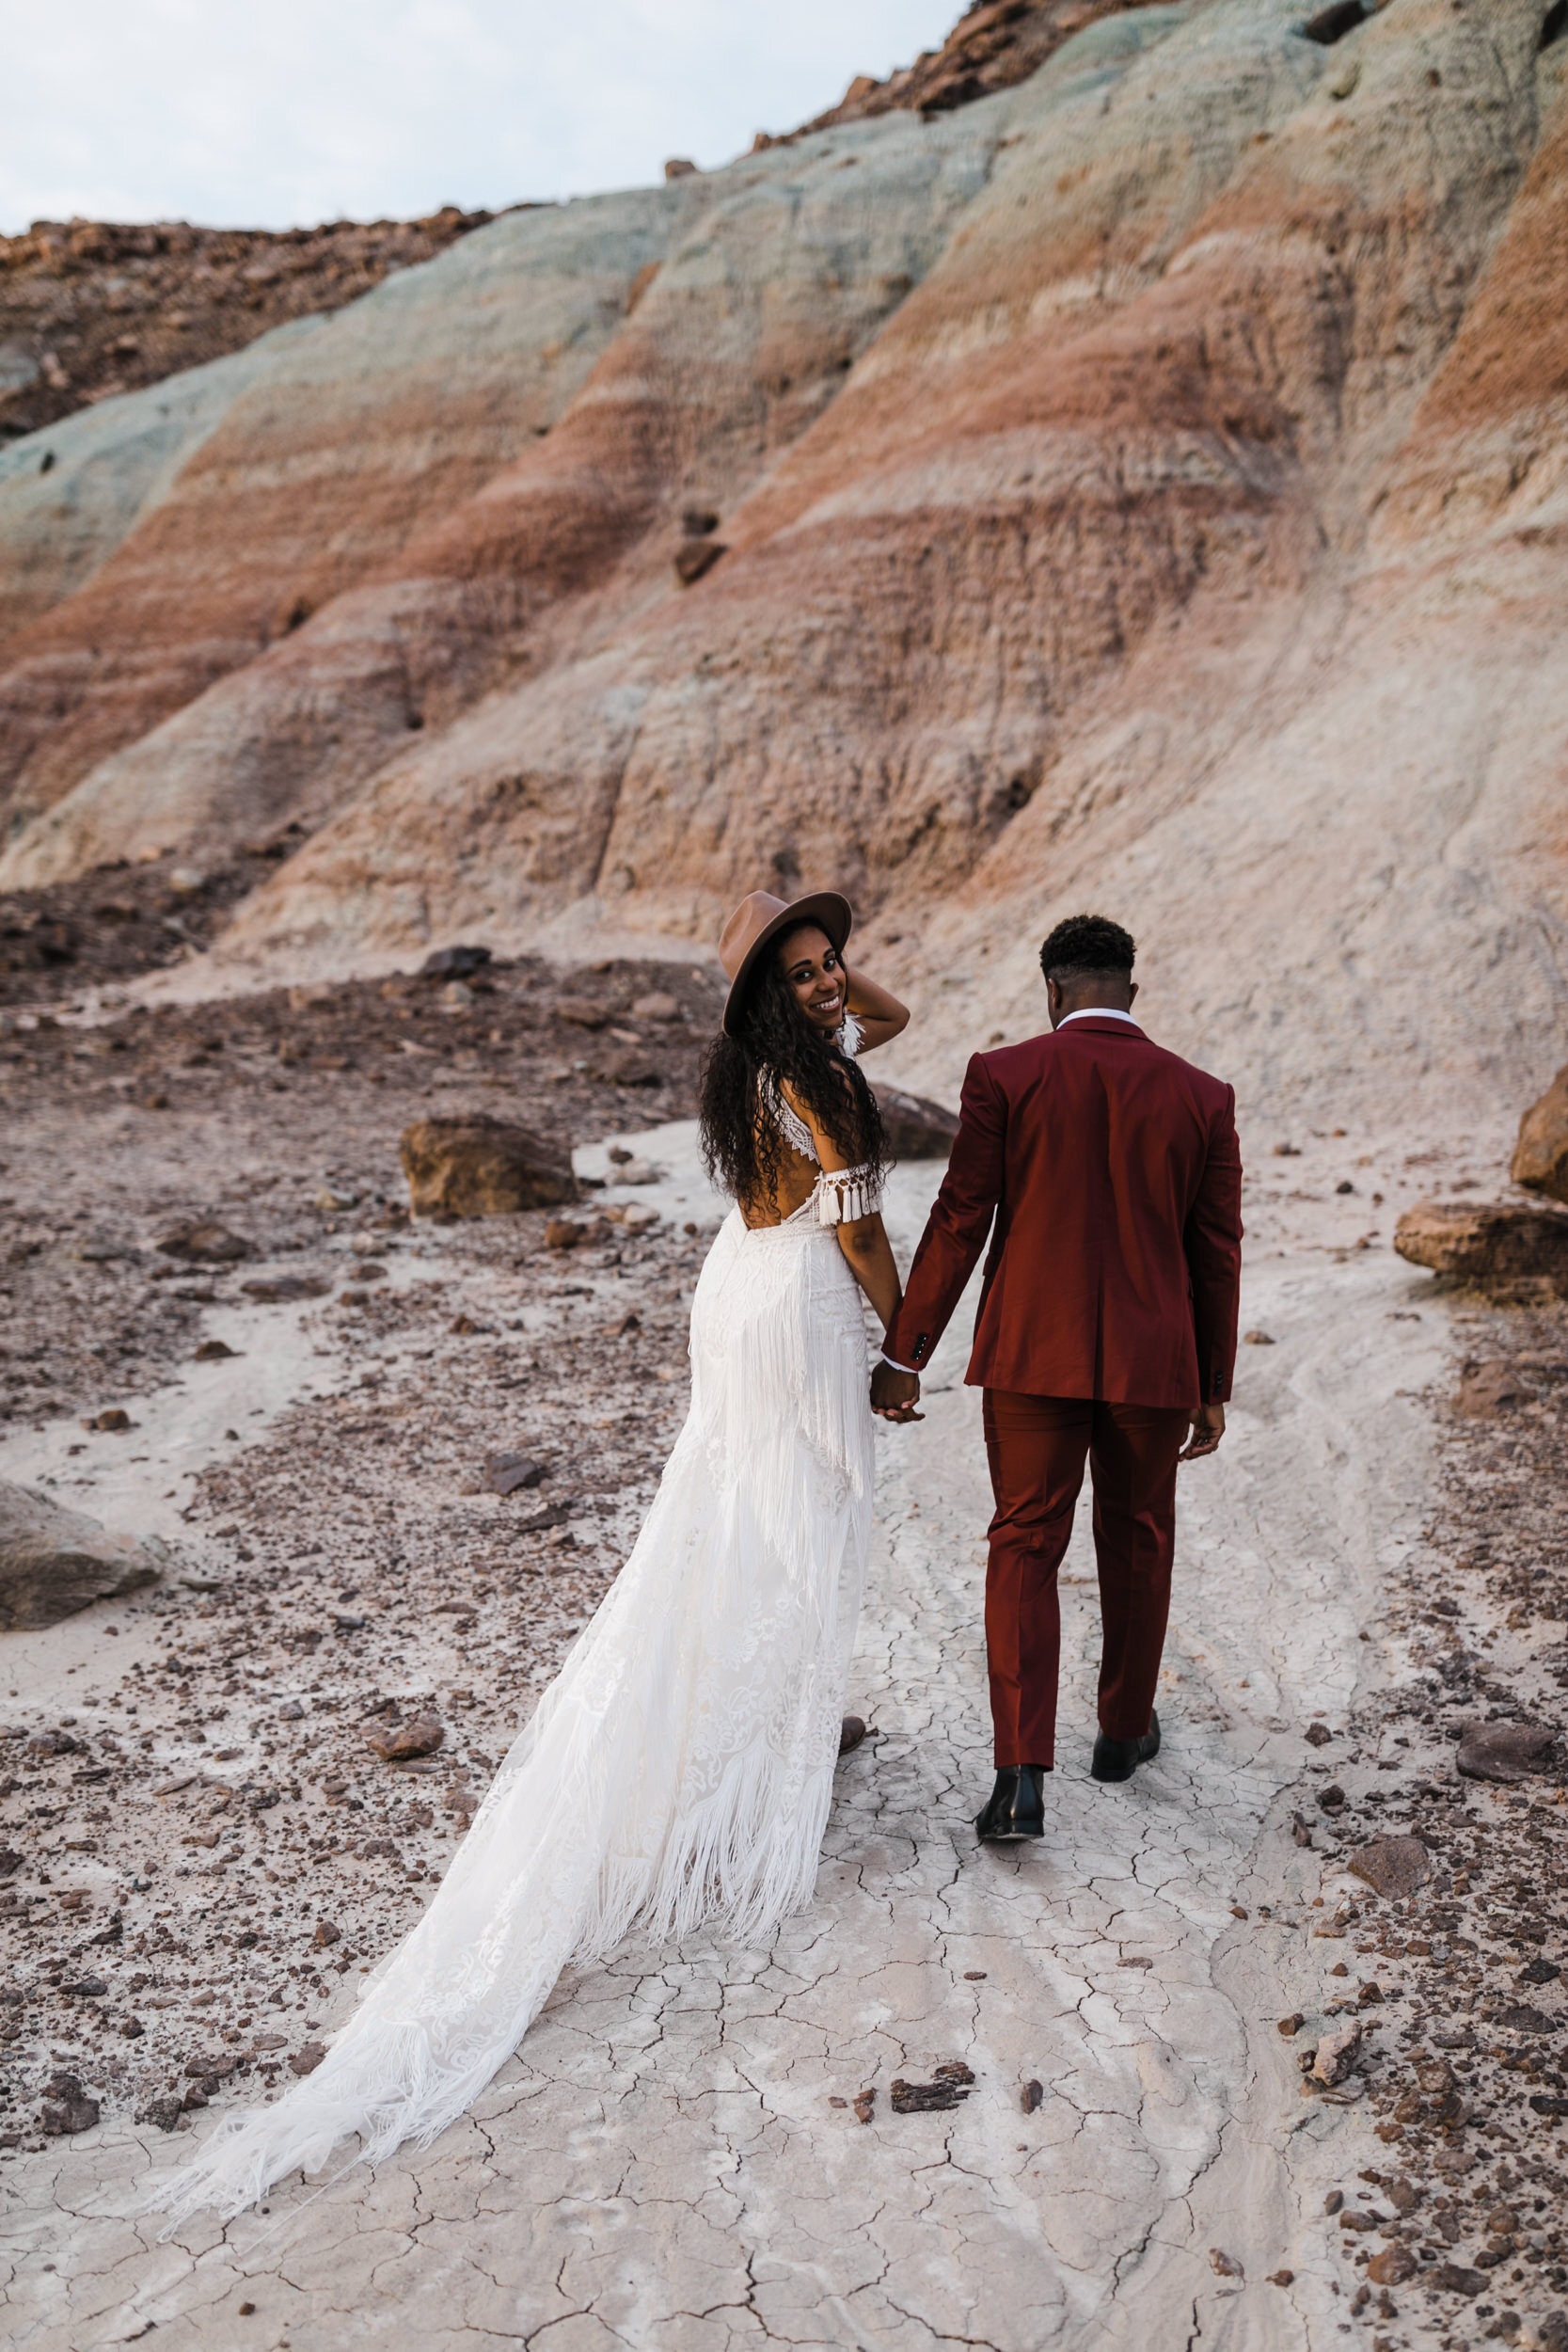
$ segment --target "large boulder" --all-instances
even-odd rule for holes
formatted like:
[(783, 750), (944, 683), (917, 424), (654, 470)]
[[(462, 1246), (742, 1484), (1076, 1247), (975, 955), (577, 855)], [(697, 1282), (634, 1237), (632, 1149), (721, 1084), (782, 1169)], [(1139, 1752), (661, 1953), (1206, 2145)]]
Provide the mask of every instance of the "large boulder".
[(138, 1540), (108, 1532), (96, 1520), (57, 1504), (35, 1490), (0, 1483), (0, 1630), (27, 1629), (54, 1624), (101, 1599), (116, 1598), (158, 1580), (167, 1554), (155, 1537)]
[(578, 1199), (578, 1188), (566, 1150), (515, 1124), (483, 1114), (420, 1120), (405, 1129), (401, 1141), (402, 1165), (409, 1182), (413, 1215), (470, 1217), (542, 1209)]
[(1511, 1168), (1513, 1183), (1568, 1204), (1568, 1064), (1558, 1073), (1547, 1090), (1523, 1116)]
[(1402, 1216), (1395, 1233), (1395, 1249), (1409, 1262), (1453, 1279), (1486, 1286), (1544, 1281), (1560, 1294), (1568, 1296), (1568, 1216), (1507, 1204), (1424, 1202)]
[(958, 1125), (958, 1115), (931, 1100), (916, 1096), (884, 1084), (873, 1087), (892, 1157), (896, 1160), (948, 1158)]

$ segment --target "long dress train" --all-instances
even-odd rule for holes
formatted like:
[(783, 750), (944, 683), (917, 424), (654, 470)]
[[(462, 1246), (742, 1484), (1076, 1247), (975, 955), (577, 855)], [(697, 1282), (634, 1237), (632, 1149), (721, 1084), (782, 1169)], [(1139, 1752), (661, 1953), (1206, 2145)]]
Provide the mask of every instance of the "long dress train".
[(238, 2213), (292, 2169), (315, 2170), (353, 2134), (364, 2161), (380, 2161), (406, 2139), (426, 2146), (466, 2109), (515, 2048), (564, 1966), (607, 1956), (635, 1925), (651, 1939), (681, 1935), (706, 1920), (740, 1941), (756, 1941), (813, 1895), (869, 1543), (873, 1438), (860, 1294), (832, 1230), (840, 1215), (865, 1209), (849, 1179), (821, 1178), (810, 1202), (784, 1224), (749, 1231), (736, 1209), (722, 1225), (698, 1280), (691, 1319), (692, 1403), (642, 1530), (619, 1577), (503, 1762), (426, 1914), (372, 1975), (322, 2064), (277, 2103), (226, 2119), (152, 2199), (178, 2220), (204, 2205)]

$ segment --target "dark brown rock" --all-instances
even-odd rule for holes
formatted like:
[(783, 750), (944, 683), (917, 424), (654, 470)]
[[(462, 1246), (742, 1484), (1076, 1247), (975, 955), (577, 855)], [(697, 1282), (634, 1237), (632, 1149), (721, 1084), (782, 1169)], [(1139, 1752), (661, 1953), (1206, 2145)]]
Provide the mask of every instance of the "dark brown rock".
[(868, 2124), (873, 2121), (876, 2094), (873, 2088), (857, 2094), (852, 2103), (853, 2108), (859, 2122), (863, 2124)]
[(341, 1931), (336, 1923), (324, 1919), (317, 1922), (312, 1940), (317, 1947), (326, 1947), (340, 1941)]
[(1432, 1871), (1429, 1849), (1418, 1836), (1410, 1836), (1376, 1839), (1356, 1852), (1346, 1867), (1386, 1899), (1405, 1898), (1426, 1883)]
[(292, 2073), (302, 2077), (310, 2074), (323, 2062), (326, 2054), (325, 2045), (316, 2042), (308, 2042), (287, 2061)]
[(484, 1484), (488, 1490), (501, 1496), (537, 1486), (546, 1474), (544, 1466), (521, 1454), (501, 1453), (487, 1456), (484, 1466)]
[(1524, 1188), (1568, 1203), (1568, 1064), (1557, 1073), (1548, 1089), (1523, 1115), (1510, 1170), (1513, 1182)]
[(1454, 1280), (1486, 1287), (1544, 1280), (1561, 1295), (1568, 1295), (1568, 1216), (1511, 1205), (1426, 1202), (1402, 1216), (1395, 1233), (1395, 1249), (1409, 1262)]
[(1557, 2022), (1539, 2009), (1528, 2004), (1516, 2004), (1502, 2011), (1497, 2021), (1511, 2031), (1535, 2034), (1549, 2034), (1557, 2031)]
[(477, 1114), (419, 1120), (405, 1130), (401, 1140), (401, 1162), (409, 1183), (412, 1212), (417, 1216), (483, 1216), (542, 1209), (579, 1198), (567, 1151), (515, 1124)]
[(1456, 1756), (1456, 1768), (1462, 1776), (1506, 1784), (1517, 1784), (1547, 1762), (1558, 1735), (1548, 1727), (1517, 1720), (1463, 1724)]
[(394, 1762), (404, 1761), (433, 1754), (442, 1744), (445, 1735), (444, 1728), (435, 1717), (421, 1716), (407, 1723), (383, 1728), (378, 1727), (367, 1734), (367, 1743), (383, 1761)]
[(859, 1746), (866, 1736), (866, 1725), (864, 1720), (857, 1716), (848, 1715), (842, 1718), (839, 1753), (841, 1756), (851, 1752)]
[(419, 969), (420, 977), (450, 979), (466, 977), (482, 969), (492, 961), (492, 951), (487, 946), (459, 945), (434, 951), (426, 957)]
[(677, 548), (673, 560), (673, 566), (677, 580), (683, 587), (689, 587), (714, 566), (727, 551), (725, 544), (709, 538), (686, 540)]
[(178, 2130), (183, 2110), (183, 2102), (178, 2095), (166, 2094), (152, 2098), (136, 2115), (135, 2120), (138, 2124), (150, 2123), (166, 2133)]
[(1037, 2078), (1032, 2078), (1022, 2087), (1021, 2105), (1026, 2114), (1036, 2112), (1044, 2102), (1044, 2087)]
[(1440, 2290), (1471, 2298), (1486, 2287), (1487, 2280), (1484, 2271), (1444, 2261), (1428, 2273), (1429, 2284)]
[(876, 1085), (873, 1089), (887, 1137), (891, 1156), (896, 1160), (948, 1158), (958, 1125), (958, 1115), (937, 1103), (885, 1085)]
[(48, 2136), (71, 2135), (90, 2129), (98, 2124), (101, 2111), (99, 2102), (87, 2093), (79, 2077), (73, 2073), (63, 2072), (55, 2074), (46, 2086), (40, 2119), (40, 2128)]
[(1371, 2256), (1367, 2265), (1366, 2275), (1370, 2283), (1382, 2287), (1389, 2287), (1402, 2284), (1415, 2274), (1418, 2266), (1416, 2255), (1406, 2247), (1397, 2243), (1384, 2248)]
[(130, 1415), (122, 1408), (107, 1408), (85, 1422), (83, 1425), (90, 1431), (101, 1433), (120, 1433), (128, 1431), (134, 1426)]
[(216, 1220), (197, 1220), (176, 1228), (159, 1239), (155, 1246), (160, 1252), (189, 1263), (226, 1264), (246, 1260), (256, 1254), (250, 1244)]
[(196, 1351), (195, 1360), (200, 1362), (225, 1359), (233, 1357), (236, 1352), (221, 1340), (211, 1339), (202, 1343)]
[(961, 2061), (951, 2061), (934, 2068), (934, 2079), (929, 2083), (909, 2082), (899, 2077), (891, 2085), (891, 2104), (895, 2114), (942, 2111), (955, 2107), (967, 2098), (975, 2079), (973, 2071)]
[(283, 1275), (277, 1277), (249, 1280), (241, 1285), (245, 1294), (258, 1303), (285, 1303), (325, 1295), (330, 1291), (331, 1283), (323, 1278), (298, 1275)]
[(0, 1630), (21, 1629), (53, 1624), (101, 1599), (119, 1597), (157, 1581), (163, 1572), (164, 1549), (154, 1538), (144, 1542), (112, 1534), (85, 1515), (63, 1508), (34, 1490), (0, 1484)]
[(1316, 1747), (1328, 1743), (1335, 1736), (1326, 1724), (1315, 1721), (1308, 1724), (1304, 1735), (1307, 1741)]

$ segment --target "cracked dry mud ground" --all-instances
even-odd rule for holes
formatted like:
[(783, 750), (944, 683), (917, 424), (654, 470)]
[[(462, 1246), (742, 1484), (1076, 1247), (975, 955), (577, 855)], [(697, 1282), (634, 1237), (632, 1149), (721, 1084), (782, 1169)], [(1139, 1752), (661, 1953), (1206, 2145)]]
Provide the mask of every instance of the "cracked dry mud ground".
[[(426, 2153), (273, 2196), (268, 2211), (159, 2242), (135, 2201), (190, 2141), (134, 2117), (192, 2061), (249, 2055), (213, 2100), (229, 2106), (344, 2014), (358, 1968), (414, 1911), (501, 1744), (617, 1560), (683, 1406), (680, 1326), (712, 1208), (699, 1203), (689, 1128), (653, 1136), (659, 1227), (610, 1262), (545, 1260), (527, 1219), (390, 1235), (373, 1307), (210, 1305), (198, 1325), (242, 1353), (145, 1391), (119, 1454), (57, 1420), (0, 1443), (0, 1476), (92, 1476), (87, 1506), (177, 1536), (207, 1597), (179, 1585), (30, 1638), (34, 1682), (6, 1708), (26, 1731), (74, 1716), (86, 1756), (58, 1756), (7, 1805), (51, 1847), (8, 1963), (28, 1997), (5, 2073), (22, 2115), (60, 2050), (103, 2100), (99, 2127), (6, 2158), (6, 2332), (33, 2352), (155, 2339), (172, 2346), (521, 2344), (725, 2352), (752, 2340), (867, 2347), (1463, 2345), (1494, 2331), (1527, 2344), (1563, 2300), (1553, 2249), (1556, 2122), (1494, 2087), (1533, 2040), (1501, 2022), (1522, 1958), (1561, 1948), (1544, 1891), (1560, 1854), (1555, 1783), (1498, 1793), (1453, 1782), (1449, 1724), (1504, 1676), (1529, 1705), (1562, 1658), (1559, 1620), (1514, 1595), (1535, 1551), (1488, 1497), (1551, 1472), (1553, 1326), (1439, 1299), (1333, 1183), (1431, 1188), (1465, 1168), (1403, 1172), (1408, 1142), (1319, 1138), (1250, 1182), (1246, 1322), (1275, 1343), (1247, 1351), (1222, 1456), (1187, 1471), (1161, 1759), (1123, 1788), (1088, 1780), (1096, 1621), (1085, 1529), (1068, 1559), (1063, 1743), (1045, 1844), (1017, 1856), (975, 1849), (971, 1818), (990, 1781), (979, 1605), (987, 1495), (958, 1339), (939, 1354), (924, 1425), (881, 1436), (879, 1533), (851, 1701), (878, 1730), (844, 1765), (816, 1902), (763, 1950), (640, 1947), (569, 1979), (472, 2116)], [(1388, 1794), (1442, 1847), (1431, 1886), (1403, 1913), (1344, 1873), (1350, 1819), (1391, 1826)], [(524, 1438), (546, 1456), (571, 1517), (522, 1537), (514, 1502), (462, 1491), (483, 1451)], [(1307, 2043), (1347, 2001), (1382, 2021), (1344, 2100), (1307, 2095), (1280, 2012), (1301, 2012)], [(1497, 1422), (1446, 1421), (1459, 1356), (1525, 1353), (1541, 1397)], [(374, 1765), (356, 1724), (385, 1699), (436, 1707), (450, 1727), (434, 1773)], [(317, 1174), (323, 1104), (295, 1095), (245, 1133), (248, 1176)], [(958, 2060), (976, 2079), (955, 2108), (895, 2116), (890, 2088)], [(1397, 2106), (1455, 2032), (1469, 2120), (1423, 2093), (1408, 2122)], [(105, 1808), (74, 1770), (131, 1772), (151, 1735), (136, 1791), (184, 1780), (154, 1805)], [(891, 1222), (905, 1260), (938, 1171), (898, 1170)], [(356, 1097), (364, 1141), (332, 1165), (387, 1191), (389, 1141)], [(1366, 2286), (1356, 2250), (1407, 2247), (1424, 2273), (1389, 2290)], [(1473, 1931), (1482, 1865), (1501, 1882), (1500, 1963)], [(308, 1247), (330, 1269), (352, 1256), (356, 1214), (318, 1221)], [(92, 1968), (109, 1991), (71, 2004), (44, 1981)], [(1511, 2199), (1516, 2225), (1499, 2260), (1484, 2224)], [(1317, 1803), (1325, 1763), (1347, 1800), (1335, 1817)], [(1555, 1979), (1529, 1996), (1558, 2031)], [(610, 1334), (634, 1311), (653, 1345)], [(232, 1113), (203, 1107), (208, 1149)], [(88, 1947), (119, 1908), (121, 1942)], [(1386, 1997), (1362, 2008), (1363, 1963)]]

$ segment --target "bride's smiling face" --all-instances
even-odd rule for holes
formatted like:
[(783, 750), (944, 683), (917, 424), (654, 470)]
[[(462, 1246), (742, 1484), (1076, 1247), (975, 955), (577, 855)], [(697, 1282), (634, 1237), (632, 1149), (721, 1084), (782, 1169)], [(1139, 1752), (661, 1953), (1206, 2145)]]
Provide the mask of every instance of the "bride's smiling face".
[(779, 944), (780, 965), (804, 1016), (813, 1027), (830, 1033), (836, 1031), (845, 1018), (847, 988), (844, 966), (838, 951), (821, 930), (813, 924), (791, 932)]

